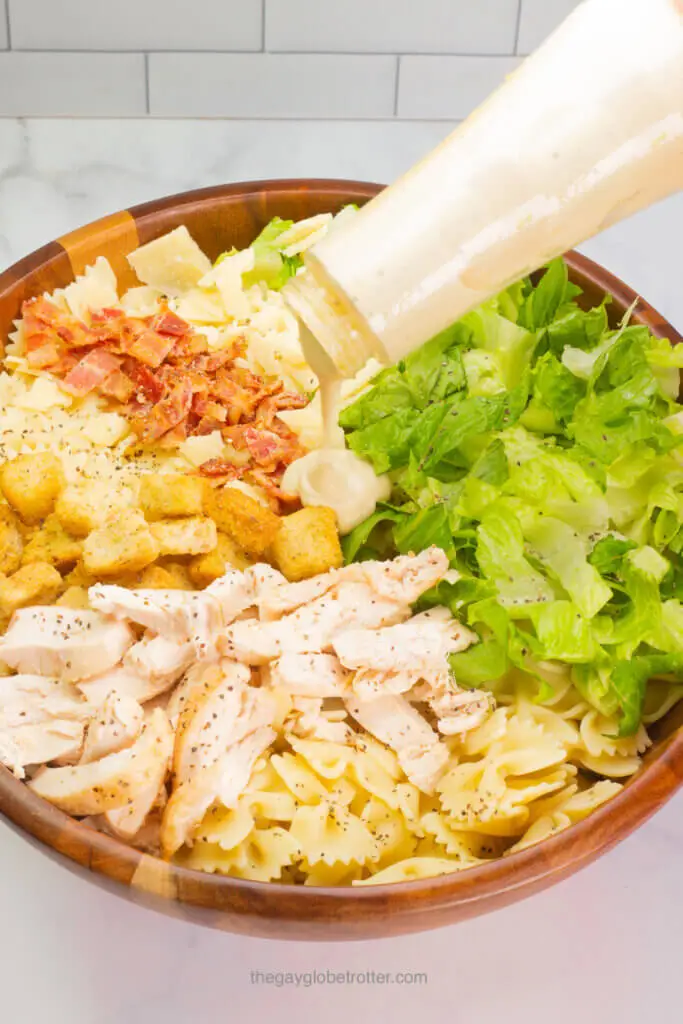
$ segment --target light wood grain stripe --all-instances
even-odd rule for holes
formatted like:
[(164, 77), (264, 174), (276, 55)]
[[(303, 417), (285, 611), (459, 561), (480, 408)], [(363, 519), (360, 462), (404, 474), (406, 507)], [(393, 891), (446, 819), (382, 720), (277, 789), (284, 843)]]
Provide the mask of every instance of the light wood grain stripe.
[(96, 260), (98, 256), (105, 256), (112, 265), (121, 290), (139, 283), (125, 256), (139, 246), (139, 238), (135, 218), (127, 211), (122, 211), (69, 233), (58, 240), (67, 253), (75, 276), (83, 273), (85, 268)]
[(143, 854), (130, 882), (131, 886), (145, 892), (160, 896), (167, 899), (177, 899), (178, 893), (176, 880), (171, 866), (167, 863), (151, 856)]

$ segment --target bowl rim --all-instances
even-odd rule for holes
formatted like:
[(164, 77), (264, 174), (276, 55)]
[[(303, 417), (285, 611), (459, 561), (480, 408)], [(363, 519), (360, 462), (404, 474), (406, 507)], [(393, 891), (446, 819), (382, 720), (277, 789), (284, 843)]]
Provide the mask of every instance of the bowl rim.
[[(480, 902), (541, 887), (576, 870), (615, 845), (642, 824), (673, 795), (683, 781), (683, 730), (671, 735), (618, 794), (575, 825), (517, 853), (475, 867), (423, 879), (364, 886), (335, 887), (294, 886), (276, 882), (260, 882), (207, 873), (162, 861), (79, 821), (39, 797), (5, 767), (0, 764), (0, 812), (17, 830), (95, 874), (178, 902), (239, 915), (288, 918), (298, 922), (319, 921), (364, 907), (364, 920), (413, 915)], [(385, 187), (371, 182), (340, 179), (295, 178), (240, 182), (183, 192), (129, 208), (137, 223), (153, 220), (160, 211), (179, 212), (227, 198), (239, 203), (256, 194), (307, 191), (335, 202), (370, 199)], [(625, 283), (591, 259), (573, 251), (565, 255), (569, 268), (615, 299), (624, 309), (634, 305), (633, 320), (648, 327), (655, 335), (679, 344), (683, 339), (673, 326)], [(0, 274), (0, 294), (55, 258), (55, 242), (51, 242), (20, 260)], [(100, 218), (79, 229), (97, 235), (109, 218)], [(146, 878), (135, 881), (142, 869)]]

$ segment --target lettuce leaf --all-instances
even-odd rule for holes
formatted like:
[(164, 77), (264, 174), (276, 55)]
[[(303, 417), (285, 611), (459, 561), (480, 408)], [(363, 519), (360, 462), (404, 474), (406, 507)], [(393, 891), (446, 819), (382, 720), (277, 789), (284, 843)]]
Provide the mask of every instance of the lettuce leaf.
[(538, 640), (542, 646), (544, 658), (570, 663), (593, 662), (599, 657), (600, 649), (589, 622), (571, 601), (558, 600), (548, 605), (542, 606), (531, 612)]
[(274, 217), (252, 243), (255, 261), (253, 269), (242, 275), (243, 284), (246, 288), (260, 281), (273, 290), (279, 290), (296, 272), (303, 262), (300, 256), (288, 257), (283, 254), (277, 244), (279, 237), (293, 225), (293, 221)]
[(587, 561), (588, 546), (586, 541), (566, 523), (550, 516), (535, 515), (524, 525), (524, 535), (539, 559), (557, 579), (574, 603), (580, 614), (590, 619), (597, 614), (612, 597), (612, 591), (595, 567)]
[(355, 431), (347, 436), (347, 444), (356, 454), (368, 460), (378, 475), (407, 464), (410, 452), (410, 441), (412, 432), (420, 417), (419, 411), (411, 407), (399, 409), (396, 413), (379, 419), (362, 429)]
[(519, 312), (518, 322), (530, 331), (536, 331), (540, 328), (544, 328), (552, 323), (564, 302), (576, 294), (569, 282), (567, 264), (561, 259), (556, 259), (549, 264), (538, 284), (527, 296)]
[(455, 324), (432, 339), (405, 359), (402, 372), (402, 378), (413, 397), (415, 405), (420, 409), (424, 409), (429, 403), (441, 401), (465, 387), (466, 377), (462, 357), (461, 345), (466, 344), (470, 338), (470, 333), (462, 324)]
[(628, 539), (612, 536), (608, 536), (599, 540), (589, 555), (588, 560), (602, 576), (615, 576), (619, 574), (623, 560), (624, 555), (630, 550), (637, 548), (636, 543)]
[(573, 416), (577, 405), (586, 393), (586, 386), (569, 371), (552, 352), (548, 352), (536, 362), (533, 380), (533, 399), (539, 405), (549, 410), (558, 423), (569, 421)]
[(522, 529), (514, 513), (499, 502), (483, 514), (477, 530), (477, 543), (476, 556), (478, 564), (484, 576), (495, 584), (500, 604), (504, 607), (526, 607), (542, 602), (554, 601), (555, 593), (549, 581), (530, 565), (525, 555)]
[(652, 654), (635, 657), (627, 661), (618, 661), (611, 670), (611, 687), (616, 696), (621, 713), (619, 728), (619, 736), (623, 737), (633, 735), (637, 730), (640, 723), (647, 683), (649, 679), (670, 676), (677, 680), (683, 679), (683, 654)]

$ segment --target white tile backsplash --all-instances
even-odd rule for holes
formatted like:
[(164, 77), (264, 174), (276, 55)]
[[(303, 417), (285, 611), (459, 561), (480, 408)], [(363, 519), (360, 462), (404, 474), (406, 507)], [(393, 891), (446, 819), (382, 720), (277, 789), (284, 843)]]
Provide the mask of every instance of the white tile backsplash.
[[(0, 57), (7, 56), (0, 74), (0, 116), (149, 114), (159, 117), (282, 118), (355, 118), (460, 119), (469, 113), (514, 65), (516, 55), (529, 52), (576, 4), (579, 0), (0, 0)], [(129, 56), (129, 62), (110, 59)]]
[(518, 53), (527, 54), (536, 49), (551, 32), (578, 6), (579, 0), (522, 0), (518, 46)]
[(409, 53), (512, 53), (514, 46), (518, 0), (341, 0), (266, 0), (266, 49), (273, 51), (303, 51)]
[(48, 53), (0, 52), (0, 116), (135, 116), (146, 113), (144, 55), (138, 54)]
[(12, 29), (12, 44), (15, 49), (40, 50), (64, 49), (69, 50), (260, 50), (262, 41), (262, 0), (9, 0)]
[(402, 56), (400, 62), (398, 100), (398, 116), (410, 118), (463, 119), (485, 99), (519, 64), (519, 59), (512, 57), (494, 57)]
[(393, 115), (397, 57), (387, 56), (297, 54), (150, 54), (149, 61), (150, 113), (161, 116), (341, 118), (379, 118)]

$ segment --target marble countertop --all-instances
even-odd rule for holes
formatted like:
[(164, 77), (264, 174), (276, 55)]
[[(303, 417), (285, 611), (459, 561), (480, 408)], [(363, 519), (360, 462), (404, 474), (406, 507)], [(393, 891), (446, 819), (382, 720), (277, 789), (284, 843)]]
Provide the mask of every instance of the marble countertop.
[[(495, 1022), (636, 1024), (647, 1014), (678, 1020), (680, 951), (683, 946), (683, 875), (679, 867), (683, 840), (683, 792), (633, 836), (581, 874), (535, 897), (483, 918), (419, 936), (365, 943), (295, 944), (243, 938), (202, 929), (135, 907), (69, 874), (0, 824), (0, 1015), (3, 1020), (57, 1024), (212, 1024), (241, 1018), (307, 1022), (319, 1019), (338, 1024), (356, 1015), (410, 1021), (418, 1013), (447, 1011), (450, 1024), (487, 1024)], [(0, 269), (41, 244), (85, 222), (131, 204), (189, 188), (228, 181), (300, 175), (392, 180), (447, 133), (444, 123), (109, 121), (5, 121), (0, 121)], [(629, 282), (674, 323), (683, 324), (680, 247), (683, 230), (683, 194), (586, 243), (583, 250)], [(336, 971), (427, 972), (427, 984), (408, 986), (363, 983), (279, 987), (251, 982), (251, 972), (322, 972), (329, 968)]]

